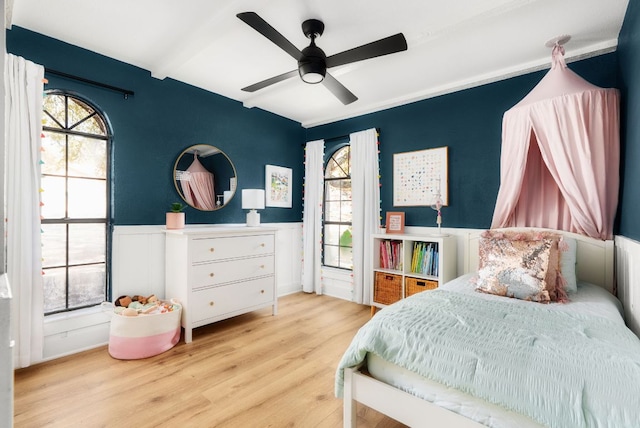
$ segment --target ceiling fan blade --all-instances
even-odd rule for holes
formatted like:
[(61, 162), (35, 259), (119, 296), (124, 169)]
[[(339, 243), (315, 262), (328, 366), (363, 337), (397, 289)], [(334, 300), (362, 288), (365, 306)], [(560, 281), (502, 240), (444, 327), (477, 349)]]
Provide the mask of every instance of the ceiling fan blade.
[(358, 98), (337, 80), (327, 72), (324, 79), (322, 82), (326, 88), (328, 88), (345, 106), (357, 100)]
[(290, 78), (299, 75), (298, 69), (291, 71), (262, 81), (246, 87), (241, 89), (242, 91), (249, 92), (254, 92), (261, 89), (279, 82)]
[(301, 51), (258, 15), (254, 12), (244, 12), (237, 14), (237, 17), (253, 28), (268, 39), (285, 51), (295, 59), (299, 60), (302, 55)]
[(376, 41), (327, 57), (326, 62), (328, 68), (351, 63), (367, 59), (407, 50), (407, 43), (405, 37), (401, 32), (392, 36)]

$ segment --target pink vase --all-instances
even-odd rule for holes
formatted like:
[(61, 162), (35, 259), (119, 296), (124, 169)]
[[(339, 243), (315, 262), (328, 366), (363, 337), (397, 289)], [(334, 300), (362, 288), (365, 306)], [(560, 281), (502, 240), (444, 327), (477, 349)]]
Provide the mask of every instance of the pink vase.
[(180, 229), (184, 228), (185, 224), (185, 212), (174, 213), (176, 212), (166, 212), (166, 229)]

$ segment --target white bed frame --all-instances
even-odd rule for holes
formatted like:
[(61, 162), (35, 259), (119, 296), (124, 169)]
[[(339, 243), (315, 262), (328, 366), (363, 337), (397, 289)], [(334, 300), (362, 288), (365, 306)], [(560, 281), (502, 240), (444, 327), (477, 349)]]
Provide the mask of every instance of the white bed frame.
[[(479, 428), (484, 426), (472, 420), (407, 393), (375, 379), (361, 371), (361, 367), (344, 369), (344, 395), (343, 412), (344, 428), (355, 428), (357, 419), (356, 402), (363, 404), (411, 427)], [(614, 240), (603, 241), (568, 232), (536, 228), (534, 230), (545, 230), (557, 232), (577, 240), (577, 262), (576, 266), (577, 278), (600, 286), (615, 294)], [(465, 273), (477, 271), (478, 261), (478, 245), (481, 231), (467, 234), (464, 258)], [(525, 230), (521, 228), (511, 230)]]

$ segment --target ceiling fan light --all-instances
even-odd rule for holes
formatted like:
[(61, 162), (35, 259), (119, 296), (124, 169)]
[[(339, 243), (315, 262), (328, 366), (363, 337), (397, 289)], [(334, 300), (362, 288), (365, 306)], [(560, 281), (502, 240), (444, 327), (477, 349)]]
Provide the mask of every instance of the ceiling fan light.
[(298, 62), (298, 68), (301, 79), (306, 83), (315, 84), (322, 82), (326, 74), (326, 56), (322, 50), (316, 46), (313, 40), (309, 46), (302, 50), (302, 56)]
[(326, 69), (322, 67), (313, 67), (314, 64), (306, 64), (299, 67), (299, 71), (301, 79), (306, 83), (312, 84), (316, 84), (322, 82), (325, 76)]

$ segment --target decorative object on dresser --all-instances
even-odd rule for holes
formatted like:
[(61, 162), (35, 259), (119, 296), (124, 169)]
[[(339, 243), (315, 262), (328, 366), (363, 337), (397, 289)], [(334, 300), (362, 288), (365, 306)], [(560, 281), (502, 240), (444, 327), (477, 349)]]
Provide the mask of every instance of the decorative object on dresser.
[(170, 212), (166, 212), (166, 229), (180, 229), (184, 228), (185, 224), (185, 215), (184, 210), (186, 206), (178, 202), (171, 203)]
[(387, 305), (391, 304), (417, 292), (435, 288), (455, 278), (457, 274), (456, 261), (456, 237), (449, 235), (418, 235), (398, 234), (391, 237), (386, 234), (373, 234), (373, 257), (374, 277), (371, 306), (372, 312)]
[(246, 220), (247, 226), (254, 227), (260, 225), (260, 214), (256, 210), (265, 208), (265, 191), (262, 189), (242, 189), (242, 209), (247, 209), (251, 210), (247, 213)]
[(197, 227), (166, 231), (166, 272), (165, 295), (177, 299), (182, 305), (183, 310), (181, 324), (185, 332), (185, 343), (192, 342), (192, 329), (201, 326), (266, 307), (271, 306), (273, 315), (277, 314), (277, 300), (275, 270), (275, 228), (262, 227), (258, 228), (215, 226), (209, 227)]

